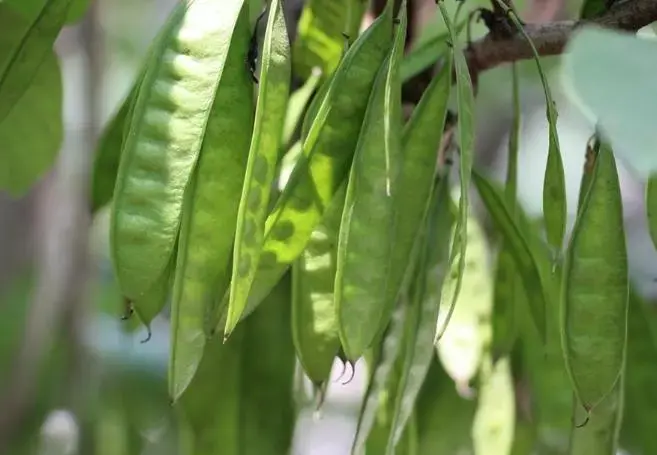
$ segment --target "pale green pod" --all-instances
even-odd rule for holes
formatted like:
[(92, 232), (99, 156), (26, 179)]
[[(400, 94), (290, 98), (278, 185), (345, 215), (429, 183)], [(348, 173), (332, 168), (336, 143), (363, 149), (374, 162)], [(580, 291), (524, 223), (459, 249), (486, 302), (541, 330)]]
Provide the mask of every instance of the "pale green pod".
[(281, 0), (273, 0), (269, 5), (269, 13), (262, 54), (259, 81), (259, 91), (250, 150), (238, 212), (227, 318), (223, 337), (228, 337), (239, 321), (247, 304), (247, 299), (257, 271), (265, 235), (265, 223), (268, 213), (270, 195), (277, 165), (289, 91), (291, 68), (289, 42)]
[(457, 41), (458, 36), (443, 2), (439, 2), (438, 6), (450, 36), (456, 79), (456, 98), (458, 113), (459, 173), (460, 195), (456, 228), (453, 234), (454, 238), (452, 250), (450, 254), (450, 265), (458, 258), (458, 268), (450, 306), (447, 310), (443, 325), (436, 335), (436, 342), (443, 336), (452, 316), (462, 286), (466, 263), (469, 209), (469, 192), (474, 156), (475, 141), (474, 134), (475, 127), (474, 110), (474, 96), (472, 83), (468, 66), (463, 50)]
[[(347, 51), (326, 87), (319, 90), (320, 101), (312, 102), (308, 110), (313, 111), (313, 105), (317, 106), (316, 115), (311, 116), (312, 122), (306, 134), (302, 134), (303, 142), (302, 151), (281, 195), (267, 220), (265, 241), (258, 269), (243, 316), (247, 315), (258, 306), (302, 252), (314, 229), (321, 220), (328, 205), (346, 178), (358, 138), (361, 121), (364, 116), (370, 91), (378, 70), (390, 47), (391, 11), (388, 7)], [(228, 298), (227, 294), (218, 309), (213, 313), (212, 324), (221, 332), (225, 324)]]
[[(175, 401), (189, 384), (202, 357), (206, 341), (207, 317), (227, 288), (230, 276), (229, 264), (233, 248), (233, 237), (246, 165), (254, 117), (251, 76), (244, 66), (250, 39), (248, 8), (245, 4), (241, 10), (233, 29), (220, 82), (209, 117), (199, 159), (191, 181), (187, 188), (180, 232), (171, 310), (171, 348), (169, 370), (170, 397)], [(230, 115), (226, 115), (226, 106), (231, 106)], [(230, 135), (231, 141), (225, 140)]]
[(195, 2), (178, 4), (166, 23), (150, 56), (145, 74), (137, 96), (130, 126), (122, 151), (111, 213), (110, 236), (113, 263), (122, 292), (129, 299), (138, 299), (152, 286), (169, 263), (178, 235), (184, 196), (199, 154), (216, 91), (224, 69), (233, 32), (243, 1), (195, 0)]
[(479, 386), (477, 392), (477, 409), (475, 414), (472, 432), (475, 455), (510, 455), (514, 439), (514, 430), (516, 415), (515, 411), (516, 407), (514, 383), (511, 371), (511, 362), (509, 357), (503, 357), (493, 364), (490, 354), (484, 360), (480, 373)]
[(292, 267), (293, 287), (292, 322), (292, 332), (298, 359), (312, 383), (319, 387), (329, 379), (332, 366), (340, 345), (334, 298), (334, 278), (337, 265), (337, 242), (346, 189), (346, 184), (336, 195), (323, 220), (315, 229), (305, 250)]
[(406, 24), (405, 8), (402, 8), (391, 51), (381, 68), (373, 87), (357, 145), (347, 187), (346, 200), (340, 228), (337, 269), (335, 280), (335, 295), (341, 343), (348, 358), (353, 361), (357, 360), (371, 344), (378, 333), (386, 326), (393, 303), (389, 301), (388, 283), (397, 271), (392, 265), (396, 226), (396, 200), (403, 157), (401, 143), (401, 84), (399, 76), (399, 67), (405, 38)]
[[(468, 247), (465, 257), (452, 264), (442, 288), (439, 316), (437, 326), (444, 327), (450, 307), (454, 309), (450, 322), (436, 346), (438, 356), (446, 371), (453, 379), (460, 390), (468, 390), (470, 381), (476, 376), (492, 335), (490, 320), (492, 313), (493, 285), (488, 244), (482, 228), (474, 216), (470, 213), (467, 236)], [(463, 284), (461, 291), (454, 301), (454, 293), (459, 281)], [(461, 275), (459, 265), (461, 261), (465, 264), (464, 271)], [(451, 252), (458, 248), (452, 241)], [(454, 230), (459, 229), (458, 220)]]
[(576, 221), (567, 251), (563, 270), (561, 304), (561, 339), (567, 369), (578, 400), (586, 410), (590, 411), (609, 394), (619, 380), (624, 362), (626, 346), (629, 281), (627, 255), (621, 195), (614, 154), (608, 144), (603, 143), (596, 158), (589, 188)]

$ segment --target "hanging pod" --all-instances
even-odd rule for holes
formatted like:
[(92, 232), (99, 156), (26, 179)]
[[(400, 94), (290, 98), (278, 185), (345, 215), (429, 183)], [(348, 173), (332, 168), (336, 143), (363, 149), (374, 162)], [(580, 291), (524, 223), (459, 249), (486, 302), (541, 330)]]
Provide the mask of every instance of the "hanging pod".
[(399, 378), (397, 360), (403, 351), (403, 340), (408, 317), (409, 305), (405, 302), (400, 302), (393, 313), (390, 323), (382, 337), (379, 345), (373, 347), (374, 355), (370, 356), (368, 363), (371, 371), (367, 388), (361, 407), (355, 436), (351, 451), (352, 455), (377, 454), (384, 452), (389, 428), (385, 425), (379, 425), (379, 413), (385, 415), (393, 397), (389, 393), (396, 390)]
[(197, 374), (176, 404), (182, 422), (188, 429), (189, 436), (182, 441), (181, 453), (192, 455), (278, 455), (290, 453), (297, 416), (294, 408), (293, 391), (295, 364), (294, 350), (290, 334), (290, 276), (285, 276), (272, 291), (254, 314), (237, 327), (232, 336), (225, 343), (219, 336), (210, 340)]
[(123, 148), (115, 189), (110, 222), (110, 236), (113, 264), (123, 294), (129, 299), (136, 300), (148, 291), (166, 268), (173, 253), (179, 230), (185, 189), (188, 185), (200, 151), (216, 90), (225, 66), (232, 35), (243, 0), (197, 0), (189, 3), (179, 3), (168, 19), (153, 49), (137, 96), (129, 129)]
[(261, 254), (265, 231), (265, 222), (268, 212), (270, 196), (278, 160), (289, 92), (290, 76), (291, 70), (289, 42), (281, 0), (273, 0), (269, 5), (269, 13), (263, 47), (259, 79), (259, 90), (255, 116), (255, 121), (237, 219), (228, 311), (224, 337), (228, 337), (239, 321), (247, 303), (247, 299), (256, 273)]
[(405, 8), (401, 8), (400, 20), (396, 27), (392, 49), (379, 71), (372, 90), (360, 133), (348, 182), (345, 204), (340, 228), (335, 286), (335, 297), (341, 343), (349, 360), (356, 361), (372, 343), (377, 334), (387, 325), (387, 321), (383, 319), (391, 305), (388, 284), (393, 274), (393, 247), (396, 229), (396, 199), (402, 162), (401, 133), (401, 85), (399, 77), (399, 65), (404, 46), (406, 23)]
[[(265, 225), (265, 239), (256, 275), (244, 310), (241, 317), (245, 317), (258, 306), (304, 249), (313, 231), (322, 218), (326, 209), (346, 177), (358, 137), (360, 127), (373, 81), (390, 45), (392, 14), (389, 7), (348, 49), (325, 90), (324, 95), (318, 103), (317, 113), (303, 141), (302, 152), (288, 181)], [(225, 295), (221, 304), (213, 316), (212, 322), (218, 331), (223, 331), (227, 315), (228, 295)]]
[(390, 274), (387, 283), (388, 287), (381, 328), (389, 318), (394, 304), (401, 291), (408, 286), (411, 279), (410, 275), (413, 263), (411, 259), (420, 232), (424, 226), (422, 221), (426, 215), (427, 204), (431, 197), (436, 171), (436, 152), (439, 148), (447, 125), (447, 108), (451, 92), (453, 60), (451, 53), (447, 53), (441, 70), (426, 89), (402, 132), (402, 143), (403, 165), (400, 171), (393, 204), (395, 225)]
[[(440, 309), (437, 327), (446, 327), (443, 337), (435, 344), (439, 359), (459, 390), (468, 392), (471, 382), (475, 377), (490, 343), (491, 333), (490, 320), (492, 313), (493, 286), (491, 268), (489, 264), (489, 246), (482, 227), (472, 213), (469, 214), (467, 238), (468, 246), (466, 257), (461, 260), (466, 264), (462, 276), (458, 263), (450, 263), (441, 291)], [(450, 255), (456, 249), (454, 231), (459, 228), (458, 217), (451, 233)], [(463, 288), (455, 302), (453, 297), (458, 281), (462, 281)], [(448, 326), (445, 321), (450, 315), (452, 320)], [(448, 314), (453, 307), (453, 315)]]
[(503, 193), (494, 187), (492, 183), (477, 171), (472, 171), (473, 182), (493, 222), (504, 238), (506, 252), (512, 255), (526, 295), (531, 297), (528, 301), (531, 318), (542, 343), (545, 343), (546, 335), (546, 309), (553, 291), (550, 280), (543, 271), (540, 251), (531, 244), (526, 228), (528, 222), (521, 223), (520, 213), (517, 209), (515, 221), (505, 203)]
[(438, 342), (445, 332), (449, 323), (461, 290), (466, 264), (466, 256), (468, 232), (469, 204), (469, 193), (475, 146), (474, 137), (475, 122), (474, 115), (474, 96), (470, 74), (463, 50), (458, 43), (458, 37), (450, 17), (442, 0), (438, 5), (442, 16), (449, 33), (456, 77), (456, 98), (458, 114), (459, 173), (460, 195), (458, 207), (458, 215), (453, 235), (453, 240), (450, 255), (450, 267), (458, 257), (456, 275), (451, 302), (444, 318), (444, 325), (437, 331), (436, 342)]
[(340, 346), (334, 298), (334, 280), (336, 269), (338, 235), (346, 190), (346, 184), (337, 193), (322, 222), (316, 227), (304, 251), (292, 267), (293, 287), (292, 320), (292, 334), (298, 358), (305, 372), (316, 387), (320, 387), (328, 381), (333, 363)]
[[(556, 260), (560, 258), (565, 233), (567, 212), (567, 205), (564, 170), (559, 141), (557, 126), (558, 111), (540, 61), (540, 56), (517, 15), (515, 11), (501, 0), (495, 0), (495, 4), (505, 13), (530, 46), (543, 88), (546, 102), (546, 116), (548, 123), (549, 142), (548, 147), (548, 154), (543, 185), (543, 211), (547, 241), (553, 249), (553, 255)], [(556, 271), (558, 267), (554, 267), (552, 271)]]
[(416, 251), (415, 276), (409, 291), (410, 308), (404, 338), (402, 355), (397, 359), (399, 380), (389, 411), (390, 428), (386, 446), (386, 454), (394, 454), (395, 448), (400, 445), (405, 431), (409, 430), (409, 420), (417, 404), (417, 398), (435, 354), (433, 343), (440, 304), (440, 288), (446, 275), (449, 250), (449, 237), (453, 222), (453, 215), (450, 209), (449, 180), (447, 175), (443, 175), (436, 184), (427, 205), (427, 216), (423, 225), (425, 229), (420, 236), (419, 247)]
[(209, 113), (198, 162), (186, 191), (182, 215), (171, 310), (171, 340), (169, 371), (169, 385), (172, 399), (176, 400), (188, 385), (201, 359), (206, 341), (207, 316), (227, 288), (230, 276), (229, 263), (233, 245), (233, 236), (246, 165), (254, 115), (253, 110), (252, 82), (244, 64), (248, 49), (250, 35), (247, 4), (223, 11), (235, 13), (234, 27), (222, 30), (228, 37), (225, 50), (224, 65), (217, 91), (212, 94), (214, 102)]
[(563, 268), (560, 331), (566, 367), (578, 400), (588, 413), (592, 410), (613, 390), (619, 380), (623, 366), (626, 346), (629, 280), (621, 195), (614, 155), (608, 144), (603, 143), (595, 160), (588, 191), (584, 198), (572, 233)]
[[(518, 316), (519, 310), (517, 306), (518, 300), (517, 293), (522, 292), (514, 259), (503, 237), (500, 242), (495, 271), (494, 287), (493, 332), (492, 349), (493, 362), (506, 355), (510, 354), (518, 336)], [(506, 178), (504, 192), (505, 204), (511, 217), (515, 218), (517, 202), (517, 175), (521, 110), (520, 109), (519, 86), (517, 66), (514, 62), (511, 67), (513, 115), (511, 129), (509, 133)]]

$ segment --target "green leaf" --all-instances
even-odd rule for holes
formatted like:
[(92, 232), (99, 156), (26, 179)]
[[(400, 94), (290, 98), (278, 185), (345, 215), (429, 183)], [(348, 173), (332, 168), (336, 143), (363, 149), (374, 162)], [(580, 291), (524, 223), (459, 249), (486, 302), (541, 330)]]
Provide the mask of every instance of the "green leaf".
[(215, 337), (208, 344), (201, 363), (194, 378), (178, 402), (178, 406), (190, 428), (192, 436), (186, 443), (186, 454), (195, 455), (277, 455), (289, 453), (296, 418), (292, 398), (295, 359), (290, 326), (290, 279), (287, 275), (252, 315), (236, 328), (229, 340), (224, 343), (221, 337)]
[(631, 290), (628, 318), (628, 338), (624, 416), (621, 437), (621, 445), (632, 453), (641, 453), (646, 454), (657, 453), (657, 439), (654, 434), (654, 430), (657, 419), (657, 372), (654, 361), (657, 357), (657, 340), (649, 322), (655, 319), (653, 304), (647, 304), (636, 292)]
[(399, 445), (405, 430), (410, 428), (406, 426), (416, 405), (417, 398), (434, 356), (433, 342), (440, 303), (440, 294), (434, 291), (442, 286), (446, 274), (449, 251), (449, 235), (454, 220), (450, 210), (449, 183), (446, 175), (435, 185), (433, 193), (429, 199), (427, 218), (425, 222), (425, 231), (420, 233), (421, 242), (418, 242), (417, 261), (413, 286), (410, 291), (410, 306), (402, 354), (398, 359), (400, 380), (395, 392), (394, 405), (391, 409), (390, 428), (386, 452), (393, 455), (395, 447)]
[[(28, 20), (32, 21), (37, 16), (44, 6), (49, 0), (5, 0), (5, 3)], [(79, 21), (85, 14), (92, 0), (70, 0), (70, 6), (65, 19), (65, 23), (70, 24)]]
[[(57, 57), (51, 47), (52, 43), (48, 44), (46, 49), (32, 53), (27, 61), (11, 65), (11, 60), (17, 58), (21, 40), (28, 36), (31, 25), (17, 14), (10, 10), (7, 5), (1, 4), (0, 9), (0, 97), (0, 110), (6, 117), (0, 123), (0, 143), (2, 147), (3, 164), (0, 168), (0, 187), (15, 195), (23, 194), (53, 165), (63, 138), (62, 107), (62, 85), (61, 74)], [(30, 83), (25, 84), (29, 77)]]
[(467, 399), (458, 395), (453, 383), (441, 367), (438, 361), (434, 357), (417, 402), (417, 422), (419, 442), (418, 454), (442, 454), (473, 453), (471, 433), (476, 407), (476, 401)]
[(108, 203), (112, 199), (121, 156), (122, 146), (134, 104), (141, 82), (142, 76), (140, 75), (133, 85), (132, 89), (105, 127), (99, 139), (94, 161), (93, 169), (91, 203), (91, 210), (93, 214)]
[(504, 202), (500, 191), (495, 189), (491, 183), (477, 172), (473, 171), (473, 181), (488, 212), (491, 216), (496, 227), (502, 233), (505, 242), (516, 263), (517, 270), (521, 277), (526, 294), (535, 297), (530, 300), (530, 310), (534, 324), (542, 341), (545, 340), (546, 309), (550, 298), (550, 288), (547, 283), (543, 283), (539, 261), (529, 243), (524, 232), (513, 220)]
[(30, 24), (28, 28), (23, 30), (20, 34), (16, 33), (19, 29), (15, 26), (6, 39), (11, 43), (5, 50), (6, 54), (0, 58), (2, 64), (0, 74), (0, 125), (4, 122), (6, 118), (19, 102), (32, 83), (42, 64), (51, 52), (55, 41), (64, 23), (65, 16), (72, 0), (48, 0), (39, 13)]
[(653, 120), (657, 115), (657, 92), (654, 88), (654, 76), (657, 72), (657, 41), (593, 26), (578, 27), (569, 41), (562, 59), (562, 74), (567, 95), (602, 131), (614, 148), (615, 155), (631, 166), (637, 174), (646, 177), (657, 170), (657, 131)]
[[(515, 295), (518, 291), (519, 282), (515, 268), (515, 263), (502, 238), (500, 249), (498, 254), (495, 275), (492, 353), (494, 362), (500, 357), (510, 354), (517, 336), (517, 300)], [(514, 62), (511, 67), (512, 83), (513, 116), (511, 130), (509, 135), (507, 169), (505, 188), (504, 193), (506, 204), (509, 210), (509, 214), (514, 217), (517, 200), (517, 174), (520, 125), (520, 106), (518, 76), (517, 66)]]

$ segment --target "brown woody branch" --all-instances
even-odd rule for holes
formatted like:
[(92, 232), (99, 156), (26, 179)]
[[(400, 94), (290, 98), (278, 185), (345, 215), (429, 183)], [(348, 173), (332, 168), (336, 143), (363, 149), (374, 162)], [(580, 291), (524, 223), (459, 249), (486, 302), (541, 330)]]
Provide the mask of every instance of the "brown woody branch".
[[(552, 56), (561, 54), (573, 31), (579, 27), (591, 24), (622, 31), (635, 31), (657, 20), (657, 0), (618, 0), (616, 4), (605, 14), (595, 19), (575, 21), (558, 21), (542, 24), (527, 24), (523, 27), (541, 56)], [(473, 82), (476, 87), (479, 73), (496, 67), (503, 64), (533, 58), (532, 49), (522, 34), (516, 33), (511, 36), (500, 36), (490, 32), (486, 36), (471, 43), (465, 50), (465, 54)], [(416, 105), (425, 89), (431, 80), (431, 71), (426, 71), (416, 76), (403, 85), (403, 101)]]
[[(561, 54), (573, 31), (582, 25), (593, 24), (604, 27), (618, 30), (635, 31), (657, 20), (657, 0), (621, 0), (601, 17), (588, 21), (562, 21), (539, 25), (526, 24), (525, 30), (533, 42), (540, 56), (549, 56)], [(533, 54), (530, 46), (523, 36), (519, 33), (509, 38), (499, 38), (490, 34), (477, 41), (472, 42), (465, 52), (471, 74), (476, 77), (478, 73), (495, 67), (502, 64), (532, 58)]]

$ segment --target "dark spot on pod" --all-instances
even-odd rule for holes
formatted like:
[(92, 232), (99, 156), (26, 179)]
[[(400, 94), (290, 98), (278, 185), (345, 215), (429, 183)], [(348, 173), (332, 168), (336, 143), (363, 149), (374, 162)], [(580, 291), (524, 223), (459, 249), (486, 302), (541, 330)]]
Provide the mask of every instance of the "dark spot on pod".
[(256, 69), (258, 57), (258, 45), (257, 34), (258, 26), (264, 16), (267, 9), (265, 7), (256, 20), (255, 26), (252, 34), (248, 50), (246, 59), (247, 67), (251, 75), (253, 82), (257, 84), (259, 83), (258, 77), (256, 75)]
[(123, 306), (125, 311), (121, 318), (122, 321), (125, 321), (131, 318), (131, 317), (134, 313), (134, 308), (131, 300), (124, 296), (123, 301)]

